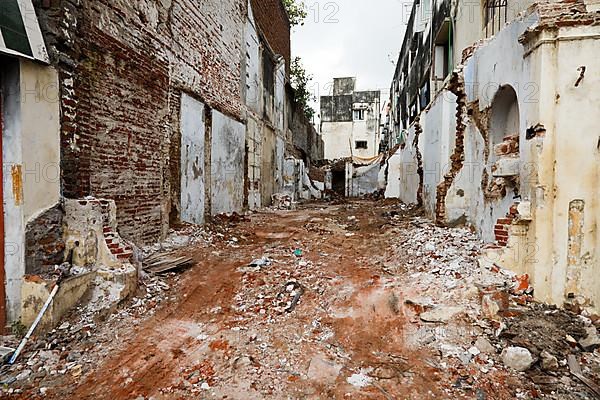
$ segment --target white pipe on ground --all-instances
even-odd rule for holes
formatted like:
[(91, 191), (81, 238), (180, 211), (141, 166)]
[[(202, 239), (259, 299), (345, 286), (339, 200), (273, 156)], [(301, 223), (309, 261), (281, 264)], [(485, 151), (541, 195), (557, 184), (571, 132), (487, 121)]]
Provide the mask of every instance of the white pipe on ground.
[(13, 365), (20, 353), (22, 351), (28, 340), (33, 333), (46, 311), (56, 294), (59, 288), (58, 282), (54, 287), (49, 297), (46, 301), (40, 312), (33, 323), (25, 336), (20, 343), (18, 347), (9, 360), (9, 364)]

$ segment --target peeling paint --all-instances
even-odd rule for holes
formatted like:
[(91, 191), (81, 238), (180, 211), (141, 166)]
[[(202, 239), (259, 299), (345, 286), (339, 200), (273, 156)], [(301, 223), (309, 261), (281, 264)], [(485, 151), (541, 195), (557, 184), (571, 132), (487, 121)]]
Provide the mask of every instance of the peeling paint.
[(21, 165), (16, 164), (11, 166), (12, 187), (13, 191), (14, 204), (17, 206), (23, 205), (23, 188), (22, 169)]
[(452, 75), (448, 88), (453, 93), (457, 96), (455, 147), (454, 151), (450, 158), (451, 162), (451, 167), (448, 173), (445, 174), (443, 182), (438, 185), (437, 189), (435, 219), (437, 224), (444, 225), (446, 218), (446, 211), (445, 202), (447, 193), (464, 164), (464, 137), (467, 126), (466, 121), (468, 113), (466, 103), (467, 99), (467, 95), (465, 91), (465, 84), (462, 70), (456, 70)]
[(585, 202), (582, 200), (572, 200), (569, 205), (568, 235), (567, 258), (567, 280), (565, 288), (565, 296), (569, 297), (570, 294), (574, 294), (580, 292), (579, 287), (581, 279), (581, 258), (583, 241), (584, 213)]

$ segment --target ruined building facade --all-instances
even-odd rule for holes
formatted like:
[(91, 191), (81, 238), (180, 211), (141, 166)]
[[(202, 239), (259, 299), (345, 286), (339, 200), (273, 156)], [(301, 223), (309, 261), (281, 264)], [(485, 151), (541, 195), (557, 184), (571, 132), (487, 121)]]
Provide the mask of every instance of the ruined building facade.
[[(278, 0), (261, 1), (229, 0), (188, 1), (52, 0), (8, 0), (15, 17), (3, 21), (2, 32), (14, 32), (13, 21), (23, 21), (21, 40), (0, 42), (2, 89), (2, 110), (4, 253), (3, 269), (6, 293), (1, 296), (9, 321), (21, 316), (21, 291), (25, 275), (41, 273), (70, 256), (101, 263), (103, 251), (110, 260), (128, 262), (136, 247), (160, 241), (174, 223), (201, 224), (215, 214), (237, 212), (270, 204), (271, 195), (284, 189), (283, 167), (287, 159), (308, 164), (311, 158), (322, 158), (322, 145), (315, 141), (316, 133), (305, 119), (299, 118), (289, 83), (290, 49), (290, 24), (283, 4)], [(24, 40), (30, 48), (18, 47)]]
[(356, 78), (334, 78), (333, 95), (329, 96), (322, 96), (320, 100), (321, 114), (321, 133), (324, 143), (324, 154), (326, 159), (331, 160), (349, 157), (368, 158), (376, 157), (380, 150), (380, 91), (356, 91)]
[(600, 234), (599, 230), (600, 138), (597, 132), (599, 97), (596, 88), (599, 84), (600, 15), (597, 3), (579, 0), (514, 3), (483, 2), (479, 3), (440, 1), (415, 2), (391, 88), (390, 141), (398, 139), (400, 147), (390, 161), (386, 195), (422, 205), (427, 215), (441, 225), (471, 225), (489, 245), (484, 263), (495, 263), (529, 275), (539, 299), (557, 304), (575, 302), (580, 306), (598, 309), (600, 305)]

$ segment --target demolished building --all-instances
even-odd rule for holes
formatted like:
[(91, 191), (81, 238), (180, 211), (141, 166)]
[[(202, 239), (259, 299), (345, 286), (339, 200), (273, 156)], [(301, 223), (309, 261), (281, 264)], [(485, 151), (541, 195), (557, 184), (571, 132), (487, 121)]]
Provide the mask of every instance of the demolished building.
[(415, 1), (391, 88), (390, 138), (400, 138), (400, 148), (390, 160), (386, 196), (422, 205), (428, 217), (445, 226), (470, 225), (488, 244), (486, 263), (499, 265), (530, 276), (537, 297), (544, 301), (598, 310), (600, 306), (600, 244), (598, 198), (600, 143), (596, 127), (598, 120), (594, 111), (600, 103), (597, 91), (600, 65), (597, 54), (600, 43), (600, 14), (597, 3), (578, 0), (513, 3), (509, 2), (457, 3), (443, 0), (431, 3)]
[[(216, 215), (269, 206), (272, 196), (285, 187), (284, 167), (286, 162), (309, 165), (312, 159), (322, 158), (323, 146), (313, 127), (294, 102), (290, 79), (290, 21), (280, 0), (260, 1), (229, 0), (192, 3), (177, 0), (167, 2), (77, 1), (69, 0), (47, 1), (11, 0), (2, 5), (0, 51), (3, 176), (3, 249), (0, 267), (5, 283), (0, 294), (0, 326), (19, 319), (28, 300), (24, 288), (30, 276), (48, 276), (57, 264), (72, 260), (92, 269), (136, 264), (136, 248), (162, 240), (175, 223), (201, 224)], [(291, 176), (289, 180), (302, 182), (304, 176)]]

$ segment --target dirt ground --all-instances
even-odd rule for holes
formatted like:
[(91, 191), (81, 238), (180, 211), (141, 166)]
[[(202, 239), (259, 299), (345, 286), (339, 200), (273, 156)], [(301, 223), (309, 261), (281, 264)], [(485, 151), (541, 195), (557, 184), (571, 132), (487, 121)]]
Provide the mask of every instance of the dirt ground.
[[(437, 228), (413, 210), (397, 202), (361, 200), (341, 204), (311, 203), (295, 211), (265, 211), (236, 219), (222, 219), (223, 232), (218, 241), (179, 249), (179, 253), (191, 256), (197, 264), (183, 272), (169, 275), (166, 301), (153, 305), (150, 311), (135, 312), (135, 302), (147, 295), (143, 292), (123, 306), (119, 317), (98, 322), (93, 330), (71, 342), (45, 340), (43, 348), (35, 346), (23, 355), (21, 365), (4, 372), (10, 376), (29, 368), (32, 374), (3, 391), (2, 398), (29, 399), (338, 399), (590, 399), (595, 398), (590, 389), (571, 377), (563, 362), (553, 371), (544, 371), (537, 364), (524, 374), (501, 365), (501, 351), (515, 339), (524, 336), (537, 347), (531, 351), (538, 358), (546, 339), (541, 335), (523, 335), (523, 331), (533, 329), (543, 313), (525, 299), (521, 308), (509, 301), (517, 309), (505, 319), (484, 318), (481, 302), (481, 287), (501, 287), (515, 278), (495, 271), (482, 271), (477, 261), (482, 244), (466, 229)], [(572, 350), (592, 380), (598, 371), (597, 354)], [(551, 344), (560, 362), (569, 353), (560, 332), (551, 331), (556, 340)], [(560, 315), (573, 325), (570, 336), (585, 335), (576, 315)], [(253, 260), (264, 258), (261, 265), (250, 265)], [(53, 360), (40, 362), (40, 353)], [(532, 379), (532, 374), (552, 379)]]

